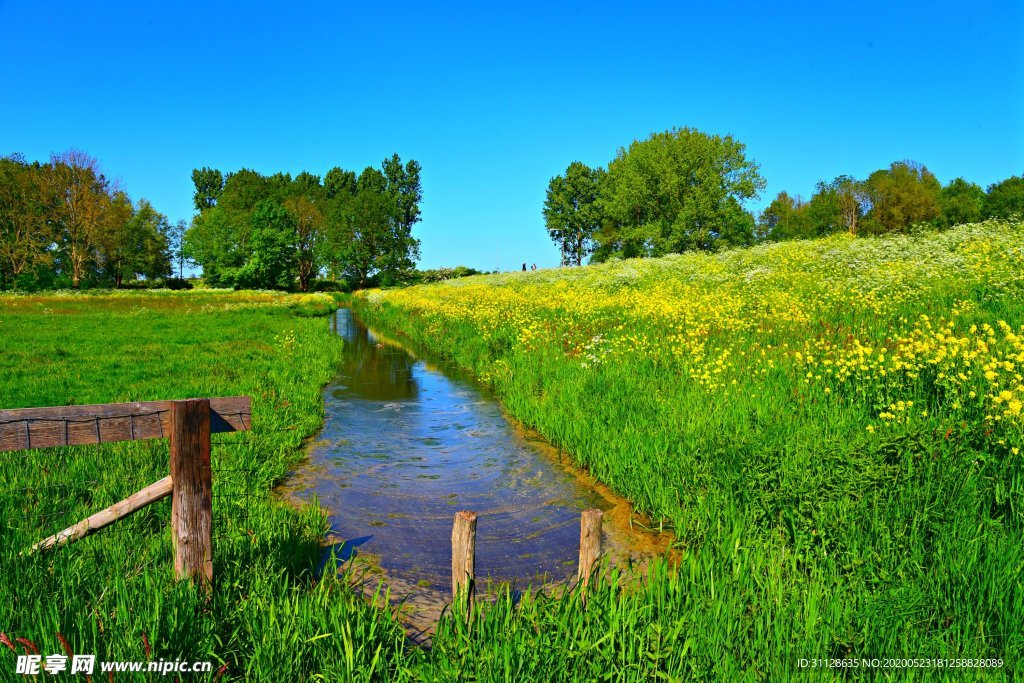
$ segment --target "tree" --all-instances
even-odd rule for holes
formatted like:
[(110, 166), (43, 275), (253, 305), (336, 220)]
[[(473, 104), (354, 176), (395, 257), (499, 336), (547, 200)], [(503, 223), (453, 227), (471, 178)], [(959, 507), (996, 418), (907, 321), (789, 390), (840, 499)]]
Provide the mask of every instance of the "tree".
[[(194, 217), (191, 225), (184, 235), (183, 248), (184, 257), (195, 262), (201, 266), (204, 280), (211, 286), (235, 287), (238, 283), (239, 273), (249, 256), (248, 241), (250, 226), (247, 221), (243, 225), (223, 207), (217, 206), (202, 212)], [(244, 240), (241, 234), (244, 230)]]
[(194, 206), (197, 211), (201, 211), (215, 207), (224, 187), (224, 177), (219, 170), (206, 167), (200, 169), (193, 169), (192, 178), (195, 187), (194, 198)]
[(361, 289), (367, 285), (369, 277), (381, 269), (383, 256), (388, 247), (388, 238), (394, 216), (392, 203), (386, 191), (387, 181), (383, 174), (372, 167), (368, 167), (358, 176), (356, 192), (350, 201), (337, 205), (333, 219), (334, 227), (331, 248), (333, 270), (338, 274), (348, 277)]
[(289, 212), (279, 203), (273, 200), (265, 200), (257, 204), (252, 215), (252, 249), (250, 257), (240, 271), (239, 284), (246, 288), (269, 289), (289, 289), (294, 285), (296, 270), (295, 221)]
[(806, 237), (817, 237), (843, 232), (856, 236), (861, 228), (866, 198), (864, 184), (849, 175), (840, 175), (830, 182), (818, 181), (815, 191), (806, 209), (807, 228)]
[(556, 176), (550, 180), (543, 209), (546, 227), (552, 240), (560, 247), (563, 264), (581, 265), (584, 257), (594, 252), (594, 236), (601, 227), (603, 216), (600, 204), (600, 189), (606, 173), (601, 167), (592, 169), (581, 162), (574, 161), (568, 167), (564, 176)]
[(187, 229), (187, 224), (183, 219), (179, 219), (175, 225), (171, 227), (168, 234), (170, 247), (170, 254), (172, 265), (177, 264), (178, 271), (177, 278), (183, 279), (183, 268), (184, 264), (187, 259), (185, 247), (185, 236)]
[(412, 237), (412, 228), (420, 219), (420, 205), (422, 194), (420, 177), (421, 165), (412, 159), (403, 166), (399, 155), (395, 154), (381, 163), (386, 181), (386, 191), (392, 206), (393, 222), (385, 243), (385, 249), (379, 262), (381, 271), (387, 280), (396, 281), (408, 278), (412, 273), (419, 256), (419, 240)]
[(989, 186), (983, 207), (983, 217), (1008, 218), (1015, 216), (1024, 217), (1024, 176), (1014, 176)]
[(335, 200), (341, 198), (354, 196), (357, 189), (357, 178), (355, 173), (351, 171), (346, 171), (337, 166), (328, 171), (324, 178), (323, 184), (326, 195), (329, 200)]
[(133, 273), (134, 269), (129, 261), (134, 258), (138, 247), (136, 235), (132, 234), (137, 226), (132, 220), (134, 208), (128, 195), (123, 190), (114, 194), (106, 208), (101, 227), (96, 236), (96, 262), (114, 282), (115, 288), (120, 288), (126, 273)]
[(97, 161), (83, 152), (73, 149), (59, 155), (53, 155), (46, 176), (49, 181), (48, 190), (52, 198), (52, 220), (57, 229), (56, 239), (60, 255), (70, 271), (73, 288), (79, 288), (87, 267), (92, 264), (96, 245), (110, 201), (110, 184), (100, 172)]
[(985, 199), (985, 193), (979, 185), (969, 182), (962, 178), (956, 178), (940, 190), (938, 201), (940, 213), (936, 220), (937, 226), (946, 228), (956, 225), (975, 222), (981, 219), (983, 206)]
[(113, 280), (115, 288), (120, 288), (125, 279), (134, 279), (140, 276), (150, 280), (165, 277), (171, 272), (170, 226), (165, 215), (161, 214), (144, 198), (135, 207), (125, 192), (117, 192), (112, 199), (103, 227), (97, 240), (97, 261), (108, 278)]
[(299, 195), (287, 198), (284, 202), (284, 206), (290, 214), (295, 227), (296, 264), (300, 291), (307, 292), (311, 280), (320, 269), (318, 246), (321, 242), (325, 221), (321, 210), (309, 195)]
[(38, 164), (30, 165), (21, 157), (11, 156), (0, 158), (0, 288), (4, 285), (5, 278), (10, 277), (13, 286), (18, 287), (19, 280), (34, 268), (47, 265), (53, 261), (49, 248), (53, 241), (53, 233), (47, 219), (46, 195), (43, 171)]
[(415, 264), (419, 257), (419, 242), (411, 233), (413, 225), (420, 220), (419, 203), (422, 197), (420, 181), (420, 165), (413, 160), (403, 165), (396, 154), (382, 162), (380, 170), (368, 166), (357, 178), (350, 172), (332, 168), (325, 177), (324, 186), (329, 205), (323, 244), (324, 260), (331, 274), (348, 278), (359, 288), (366, 287), (375, 276), (385, 282), (398, 282), (412, 277)]
[(762, 212), (758, 224), (758, 238), (775, 241), (804, 238), (808, 237), (811, 228), (807, 215), (807, 204), (798, 196), (792, 197), (782, 190), (776, 197)]
[(635, 251), (645, 255), (658, 255), (695, 249), (710, 250), (722, 246), (753, 243), (754, 218), (742, 207), (743, 202), (757, 197), (766, 184), (755, 162), (746, 158), (744, 145), (730, 136), (712, 136), (690, 128), (677, 128), (666, 132), (653, 134), (645, 141), (634, 141), (628, 149), (621, 148), (609, 166), (602, 193), (602, 205), (611, 222), (598, 235), (601, 257)]
[(193, 171), (197, 199), (197, 206), (203, 206), (184, 235), (182, 255), (202, 266), (205, 280), (215, 286), (289, 287), (296, 281), (300, 290), (308, 291), (311, 281), (327, 267), (333, 275), (344, 275), (365, 286), (376, 274), (396, 281), (412, 271), (420, 243), (411, 234), (412, 226), (419, 221), (421, 200), (420, 165), (414, 161), (403, 164), (397, 154), (383, 161), (381, 169), (368, 168), (359, 176), (335, 166), (323, 178), (304, 171), (293, 178), (287, 172), (266, 176), (246, 168), (226, 175), (218, 186), (219, 172), (206, 169)]
[(212, 286), (241, 287), (242, 270), (252, 255), (251, 236), (254, 210), (257, 204), (274, 196), (275, 182), (253, 170), (245, 169), (225, 175), (218, 191), (215, 180), (221, 175), (219, 171), (204, 169), (192, 172), (197, 197), (206, 196), (214, 197), (209, 201), (196, 202), (204, 206), (195, 218), (184, 239), (184, 255), (202, 267), (204, 279)]
[(925, 166), (913, 161), (892, 162), (889, 169), (874, 171), (864, 183), (864, 191), (869, 208), (865, 220), (867, 230), (874, 234), (907, 232), (914, 224), (933, 221), (939, 214), (939, 197), (941, 186), (938, 180)]

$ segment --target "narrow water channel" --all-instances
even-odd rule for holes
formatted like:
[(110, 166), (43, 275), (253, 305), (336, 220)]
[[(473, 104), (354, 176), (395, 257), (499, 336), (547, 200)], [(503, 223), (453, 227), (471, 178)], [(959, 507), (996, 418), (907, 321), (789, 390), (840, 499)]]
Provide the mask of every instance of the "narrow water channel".
[(458, 509), (478, 512), (476, 563), (478, 581), (514, 582), (520, 587), (545, 581), (560, 581), (574, 576), (578, 554), (580, 511), (593, 507), (605, 510), (604, 543), (613, 560), (635, 559), (664, 550), (668, 535), (649, 534), (632, 524), (630, 505), (581, 473), (574, 472), (544, 439), (505, 416), (498, 401), (465, 373), (448, 364), (433, 364), (368, 329), (350, 309), (339, 309), (334, 322), (345, 343), (339, 374), (324, 392), (326, 416), (323, 431), (309, 449), (308, 461), (294, 473), (284, 492), (295, 500), (309, 500), (314, 494), (330, 514), (331, 534), (343, 556), (371, 556), (398, 598), (411, 591), (446, 596), (450, 585), (452, 519)]

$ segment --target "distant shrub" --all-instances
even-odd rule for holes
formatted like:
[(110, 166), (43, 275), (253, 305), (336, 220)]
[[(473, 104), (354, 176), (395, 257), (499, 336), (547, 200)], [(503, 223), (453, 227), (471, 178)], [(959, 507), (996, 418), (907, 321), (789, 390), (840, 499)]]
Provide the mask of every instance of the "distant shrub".
[(426, 283), (439, 282), (474, 275), (482, 274), (481, 271), (465, 266), (458, 266), (453, 268), (443, 268), (417, 271), (415, 279), (416, 283)]
[(315, 292), (351, 292), (351, 284), (346, 280), (315, 279), (310, 284), (310, 291)]
[(165, 279), (164, 285), (167, 289), (174, 290), (189, 290), (193, 289), (193, 284), (190, 280), (183, 278), (172, 278), (174, 277)]

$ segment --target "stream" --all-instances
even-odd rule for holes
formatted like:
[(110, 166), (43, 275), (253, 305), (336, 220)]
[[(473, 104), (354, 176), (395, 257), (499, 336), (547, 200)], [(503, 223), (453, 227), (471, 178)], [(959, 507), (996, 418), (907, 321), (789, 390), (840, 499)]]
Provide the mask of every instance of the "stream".
[(567, 458), (538, 435), (505, 414), (498, 400), (468, 374), (449, 363), (432, 362), (367, 328), (353, 311), (342, 307), (331, 324), (346, 343), (337, 377), (324, 391), (326, 420), (320, 436), (308, 447), (308, 457), (283, 487), (284, 496), (301, 503), (315, 496), (329, 512), (334, 551), (343, 559), (360, 558), (369, 562), (368, 589), (384, 579), (393, 597), (428, 622), (450, 598), (452, 518), (457, 510), (477, 512), (476, 572), (479, 591), (496, 582), (511, 582), (520, 588), (574, 578), (578, 558), (581, 510), (594, 507), (604, 511), (603, 542), (605, 552), (615, 564), (638, 562), (665, 551), (671, 536), (642, 530), (629, 504), (584, 473), (574, 470)]

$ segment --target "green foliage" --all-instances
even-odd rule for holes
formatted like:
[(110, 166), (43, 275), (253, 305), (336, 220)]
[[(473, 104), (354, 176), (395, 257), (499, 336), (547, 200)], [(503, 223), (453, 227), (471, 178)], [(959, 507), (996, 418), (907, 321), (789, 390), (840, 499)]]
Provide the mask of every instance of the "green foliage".
[(195, 189), (193, 200), (194, 207), (198, 212), (214, 207), (224, 188), (224, 178), (220, 171), (205, 167), (201, 169), (193, 169), (192, 178)]
[(940, 183), (926, 167), (916, 162), (902, 161), (892, 163), (888, 169), (873, 172), (864, 183), (865, 202), (869, 208), (864, 223), (865, 231), (871, 234), (906, 232), (916, 223), (929, 223), (939, 215)]
[(759, 238), (776, 241), (790, 239), (800, 239), (810, 237), (810, 229), (813, 225), (808, 217), (808, 205), (798, 196), (793, 198), (783, 191), (779, 193), (776, 197), (760, 215), (757, 227)]
[(962, 178), (956, 178), (940, 190), (939, 205), (940, 213), (936, 220), (936, 224), (940, 227), (946, 228), (958, 225), (976, 222), (982, 218), (982, 211), (985, 200), (985, 193), (979, 185), (967, 181)]
[(120, 287), (141, 278), (152, 281), (170, 273), (169, 225), (166, 218), (144, 199), (134, 204), (128, 195), (111, 184), (100, 171), (97, 161), (80, 150), (70, 150), (53, 156), (48, 164), (28, 163), (20, 156), (0, 157), (0, 288), (36, 289), (60, 286), (84, 287), (109, 286)]
[(599, 167), (593, 169), (575, 160), (568, 167), (564, 176), (556, 176), (550, 180), (543, 209), (543, 214), (549, 235), (560, 249), (562, 265), (582, 265), (583, 259), (594, 251), (594, 236), (602, 226), (603, 216), (599, 201), (605, 170)]
[(989, 186), (983, 208), (984, 217), (1007, 218), (1024, 216), (1024, 176), (1014, 176)]
[(442, 268), (417, 271), (412, 278), (410, 283), (429, 283), (438, 282), (481, 274), (481, 271), (465, 266), (457, 266), (453, 268)]
[(97, 239), (98, 263), (103, 273), (119, 288), (125, 281), (143, 277), (149, 280), (156, 280), (171, 274), (170, 234), (171, 228), (165, 215), (156, 211), (150, 202), (142, 198), (134, 208), (126, 194), (119, 192), (115, 196), (109, 209), (108, 228)]
[(239, 285), (244, 288), (257, 289), (287, 289), (291, 287), (295, 279), (297, 263), (296, 234), (296, 221), (286, 209), (274, 200), (264, 200), (255, 206), (252, 216), (251, 252), (248, 260), (239, 272)]
[(42, 168), (37, 164), (28, 164), (21, 156), (0, 157), (0, 288), (10, 285), (21, 288), (33, 281), (35, 272), (52, 264), (53, 258), (50, 247), (55, 237), (52, 226), (47, 220), (47, 199)]
[(755, 162), (746, 158), (744, 145), (730, 136), (712, 136), (690, 128), (677, 128), (666, 132), (653, 134), (645, 141), (634, 141), (628, 149), (620, 149), (616, 158), (610, 163), (602, 191), (602, 205), (609, 222), (597, 237), (599, 245), (594, 258), (602, 260), (614, 255), (659, 255), (696, 250), (711, 250), (724, 246), (750, 244), (754, 238), (754, 219), (742, 206), (743, 202), (757, 197), (765, 185)]
[(815, 237), (844, 232), (854, 235), (858, 234), (864, 213), (863, 205), (865, 196), (864, 184), (847, 175), (840, 175), (828, 184), (820, 180), (807, 207), (808, 237)]
[[(267, 177), (246, 168), (226, 175), (221, 189), (212, 198), (220, 172), (208, 169), (194, 171), (197, 197), (204, 196), (203, 208), (185, 235), (183, 254), (203, 267), (204, 278), (212, 285), (234, 287), (270, 286), (308, 291), (313, 280), (324, 273), (365, 286), (376, 276), (396, 281), (407, 278), (419, 256), (419, 242), (411, 234), (413, 225), (420, 220), (420, 166), (414, 159), (403, 165), (396, 154), (382, 163), (383, 171), (368, 167), (360, 176), (336, 167), (327, 172), (323, 180), (307, 171), (293, 177), (280, 173)], [(255, 224), (257, 207), (270, 200), (285, 210), (291, 219), (274, 218), (274, 229), (262, 228), (262, 234), (257, 236)], [(294, 254), (285, 254), (287, 242), (294, 246)], [(280, 269), (271, 274), (267, 269)]]

